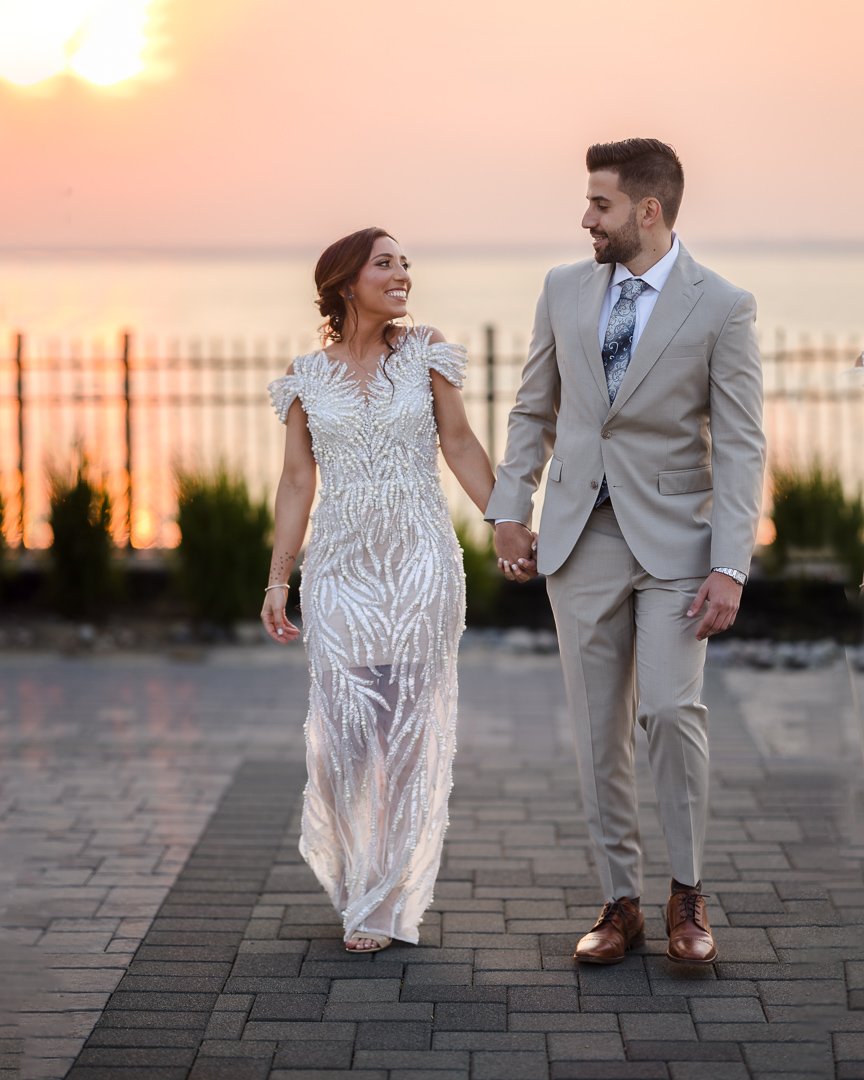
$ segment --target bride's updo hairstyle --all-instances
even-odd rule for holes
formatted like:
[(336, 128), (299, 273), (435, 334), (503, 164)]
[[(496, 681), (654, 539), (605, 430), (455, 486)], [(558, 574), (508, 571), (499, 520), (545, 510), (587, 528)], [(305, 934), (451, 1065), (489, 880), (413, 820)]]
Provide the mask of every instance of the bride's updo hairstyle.
[[(316, 303), (325, 321), (319, 329), (324, 343), (342, 341), (349, 309), (354, 307), (351, 297), (351, 287), (368, 261), (375, 243), (379, 239), (385, 237), (395, 240), (387, 231), (376, 227), (370, 227), (353, 233), (338, 240), (326, 248), (317, 262), (314, 276), (318, 294)], [(396, 327), (392, 325), (385, 329), (385, 342), (390, 345), (389, 335)]]

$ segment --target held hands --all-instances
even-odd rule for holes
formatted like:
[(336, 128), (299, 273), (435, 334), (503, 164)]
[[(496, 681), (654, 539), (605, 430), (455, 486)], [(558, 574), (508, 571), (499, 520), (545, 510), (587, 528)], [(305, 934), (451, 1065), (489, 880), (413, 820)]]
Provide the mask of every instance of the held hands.
[(697, 616), (707, 602), (708, 606), (696, 630), (696, 638), (701, 641), (710, 636), (723, 632), (733, 625), (740, 603), (742, 588), (731, 576), (713, 571), (702, 584), (687, 612), (689, 619)]
[(496, 524), (494, 534), (494, 543), (500, 570), (508, 580), (524, 583), (537, 575), (536, 560), (536, 534), (520, 523), (507, 521)]
[(266, 592), (260, 618), (269, 636), (276, 642), (283, 645), (287, 644), (300, 636), (300, 630), (287, 619), (285, 609), (288, 592), (287, 588), (275, 588)]

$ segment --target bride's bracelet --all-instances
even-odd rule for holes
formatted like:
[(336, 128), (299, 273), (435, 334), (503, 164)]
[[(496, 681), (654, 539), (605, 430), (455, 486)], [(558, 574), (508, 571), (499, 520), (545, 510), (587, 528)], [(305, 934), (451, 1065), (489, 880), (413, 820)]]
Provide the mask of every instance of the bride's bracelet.
[(284, 588), (289, 589), (290, 587), (288, 583), (279, 583), (267, 586), (264, 590), (266, 594), (266, 592), (276, 588)]

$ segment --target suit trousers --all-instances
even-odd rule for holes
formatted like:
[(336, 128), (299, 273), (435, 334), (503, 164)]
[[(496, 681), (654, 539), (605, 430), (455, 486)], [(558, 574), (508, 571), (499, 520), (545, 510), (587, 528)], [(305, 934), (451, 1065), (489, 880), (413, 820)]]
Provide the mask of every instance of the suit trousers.
[(576, 745), (583, 801), (600, 880), (607, 900), (642, 895), (642, 861), (635, 776), (635, 720), (645, 729), (660, 818), (668, 850), (672, 876), (683, 884), (694, 885), (700, 878), (707, 818), (709, 770), (707, 708), (700, 702), (706, 646), (694, 636), (701, 615), (689, 619), (685, 614), (704, 578), (661, 580), (649, 575), (633, 556), (621, 532), (610, 501), (593, 511), (572, 553), (559, 570), (547, 578), (547, 589), (555, 618), (569, 705), (575, 723)]

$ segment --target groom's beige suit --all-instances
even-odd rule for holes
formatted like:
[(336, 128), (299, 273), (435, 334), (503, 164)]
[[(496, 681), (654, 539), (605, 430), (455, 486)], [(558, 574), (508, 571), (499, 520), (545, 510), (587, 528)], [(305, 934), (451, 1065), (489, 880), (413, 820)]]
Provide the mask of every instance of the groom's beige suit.
[[(507, 448), (485, 516), (490, 520), (516, 519), (531, 527), (534, 495), (547, 461), (549, 470), (538, 542), (537, 569), (545, 575), (558, 630), (566, 684), (575, 722), (582, 794), (606, 899), (641, 894), (641, 855), (633, 768), (635, 719), (646, 729), (660, 814), (675, 879), (692, 885), (700, 878), (708, 798), (707, 712), (700, 700), (705, 643), (695, 640), (697, 620), (685, 612), (712, 567), (748, 571), (759, 517), (765, 446), (761, 426), (761, 367), (754, 326), (754, 298), (695, 262), (682, 245), (632, 353), (630, 364), (611, 407), (601, 352), (601, 315), (615, 268), (589, 260), (551, 270), (538, 304), (529, 356), (509, 423)], [(611, 499), (594, 509), (604, 475)]]

